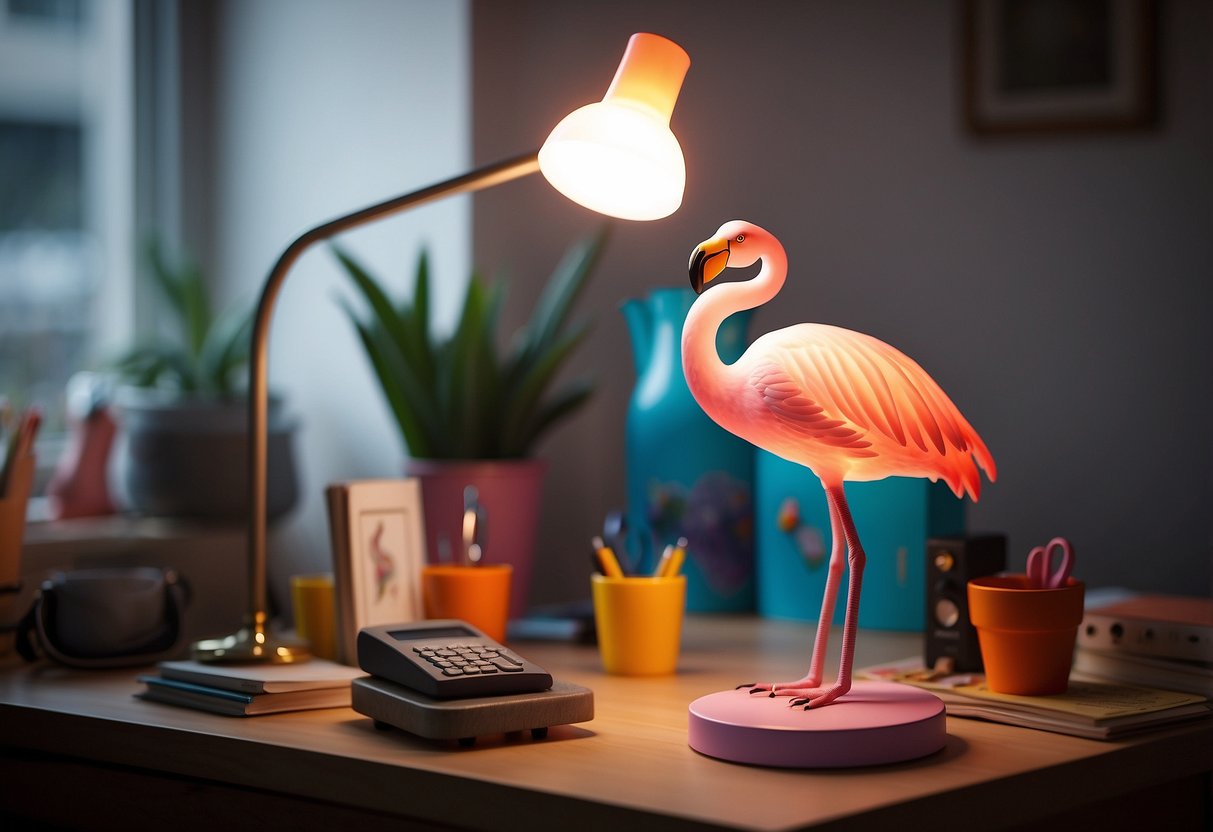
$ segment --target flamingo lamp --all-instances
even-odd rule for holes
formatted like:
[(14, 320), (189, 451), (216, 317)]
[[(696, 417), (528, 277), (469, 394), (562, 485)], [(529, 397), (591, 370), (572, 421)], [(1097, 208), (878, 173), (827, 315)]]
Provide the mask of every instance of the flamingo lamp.
[(682, 151), (668, 124), (689, 64), (687, 53), (674, 42), (654, 34), (633, 34), (604, 100), (581, 107), (559, 122), (540, 149), (359, 210), (318, 225), (297, 237), (279, 257), (263, 287), (254, 320), (250, 366), (249, 415), (249, 608), (242, 627), (231, 635), (195, 643), (191, 648), (195, 659), (214, 662), (255, 661), (290, 663), (310, 658), (306, 645), (270, 633), (266, 586), (266, 499), (267, 495), (268, 345), (270, 321), (278, 293), (297, 258), (310, 246), (350, 229), (443, 197), (475, 192), (540, 171), (556, 189), (575, 202), (605, 215), (631, 220), (655, 220), (669, 215), (681, 205), (685, 182), (685, 166)]
[[(690, 390), (707, 415), (727, 430), (768, 451), (809, 468), (825, 487), (833, 545), (808, 673), (794, 681), (753, 683), (696, 700), (691, 706), (690, 745), (703, 753), (740, 762), (776, 765), (841, 766), (885, 763), (924, 756), (944, 746), (944, 707), (937, 697), (917, 689), (887, 683), (851, 681), (865, 555), (847, 505), (843, 483), (899, 476), (943, 480), (957, 496), (979, 497), (981, 468), (993, 482), (996, 464), (982, 440), (935, 381), (914, 361), (886, 343), (865, 334), (823, 324), (800, 324), (761, 335), (732, 366), (722, 363), (715, 349), (716, 330), (729, 315), (770, 302), (785, 285), (787, 254), (775, 235), (747, 221), (730, 221), (692, 252), (689, 277), (698, 297), (688, 313), (682, 333), (683, 368)], [(850, 566), (839, 673), (830, 685), (823, 678), (829, 631), (844, 568)], [(753, 279), (707, 286), (727, 268), (745, 268), (762, 261)]]

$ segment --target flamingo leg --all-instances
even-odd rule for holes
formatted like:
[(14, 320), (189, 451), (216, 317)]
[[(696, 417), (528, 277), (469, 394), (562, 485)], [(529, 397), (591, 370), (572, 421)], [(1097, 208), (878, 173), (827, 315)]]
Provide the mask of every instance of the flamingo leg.
[(828, 498), (832, 496), (847, 543), (849, 574), (847, 604), (845, 612), (840, 666), (838, 677), (834, 685), (821, 691), (816, 695), (810, 692), (806, 697), (805, 708), (818, 707), (828, 704), (849, 691), (851, 687), (855, 645), (858, 627), (858, 616), (861, 594), (863, 573), (866, 565), (866, 555), (863, 549), (846, 501), (842, 485), (840, 483), (827, 489)]
[(826, 494), (831, 531), (831, 552), (817, 631), (815, 637), (809, 672), (797, 687), (817, 688), (823, 679), (824, 665), (837, 597), (842, 575), (846, 565), (846, 552), (844, 535), (838, 510), (827, 488)]
[(831, 530), (831, 550), (817, 628), (808, 673), (798, 680), (786, 682), (760, 683), (742, 686), (751, 688), (751, 693), (770, 692), (773, 697), (777, 689), (780, 693), (818, 688), (823, 677), (825, 661), (838, 591), (846, 564), (846, 543), (839, 511), (830, 490), (826, 488), (827, 507)]
[[(791, 704), (795, 706), (820, 707), (830, 703), (850, 690), (862, 579), (866, 558), (846, 502), (843, 488), (840, 484), (826, 486), (826, 495), (830, 513), (833, 538), (829, 573), (809, 673), (801, 679), (791, 682), (751, 685), (751, 693), (768, 691), (769, 695), (793, 697)], [(847, 602), (844, 618), (843, 639), (839, 674), (834, 686), (821, 687), (822, 670), (829, 630), (841, 578), (843, 540), (846, 548), (849, 571)]]

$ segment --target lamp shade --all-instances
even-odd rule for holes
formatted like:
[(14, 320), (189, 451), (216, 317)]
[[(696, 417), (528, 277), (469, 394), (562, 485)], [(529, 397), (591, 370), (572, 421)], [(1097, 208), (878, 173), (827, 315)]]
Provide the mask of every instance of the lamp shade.
[(674, 42), (655, 34), (639, 33), (632, 36), (610, 88), (602, 101), (581, 107), (564, 118), (551, 133), (538, 154), (539, 168), (552, 186), (572, 200), (599, 213), (627, 220), (654, 220), (670, 215), (680, 206), (685, 186), (685, 164), (681, 148), (669, 126), (671, 114), (690, 62), (687, 53)]

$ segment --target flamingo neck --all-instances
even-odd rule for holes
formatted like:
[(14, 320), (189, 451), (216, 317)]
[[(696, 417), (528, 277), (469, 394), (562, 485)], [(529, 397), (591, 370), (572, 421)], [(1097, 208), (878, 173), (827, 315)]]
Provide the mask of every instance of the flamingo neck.
[(780, 248), (762, 255), (760, 272), (750, 280), (719, 284), (704, 291), (691, 307), (684, 324), (682, 336), (682, 361), (688, 386), (701, 405), (712, 416), (710, 402), (729, 398), (731, 394), (728, 384), (731, 369), (720, 358), (716, 348), (716, 335), (723, 321), (734, 313), (760, 306), (776, 296), (785, 282), (787, 265), (785, 252)]

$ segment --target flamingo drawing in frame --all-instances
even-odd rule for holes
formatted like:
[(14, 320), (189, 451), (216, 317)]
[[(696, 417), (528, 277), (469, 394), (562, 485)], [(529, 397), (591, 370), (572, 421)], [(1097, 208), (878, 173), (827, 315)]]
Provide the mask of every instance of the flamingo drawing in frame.
[[(721, 362), (715, 346), (717, 329), (730, 314), (764, 304), (779, 294), (787, 275), (787, 256), (777, 237), (752, 223), (736, 220), (724, 223), (713, 237), (695, 248), (690, 258), (690, 281), (698, 296), (688, 313), (682, 333), (683, 368), (688, 386), (705, 413), (722, 427), (761, 448), (811, 469), (824, 486), (833, 538), (825, 588), (808, 673), (795, 681), (749, 684), (750, 692), (792, 697), (790, 704), (808, 709), (827, 705), (850, 690), (865, 555), (845, 498), (843, 482), (879, 480), (893, 475), (943, 480), (957, 496), (980, 497), (980, 468), (994, 482), (996, 466), (985, 444), (940, 387), (917, 363), (886, 343), (865, 334), (825, 324), (802, 323), (761, 335), (731, 366)], [(839, 672), (833, 685), (822, 685), (829, 632), (844, 566), (849, 572)], [(758, 274), (747, 280), (709, 284), (727, 268), (745, 268), (762, 261)]]

